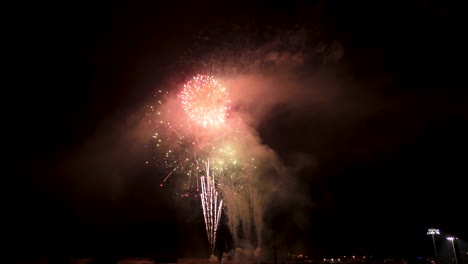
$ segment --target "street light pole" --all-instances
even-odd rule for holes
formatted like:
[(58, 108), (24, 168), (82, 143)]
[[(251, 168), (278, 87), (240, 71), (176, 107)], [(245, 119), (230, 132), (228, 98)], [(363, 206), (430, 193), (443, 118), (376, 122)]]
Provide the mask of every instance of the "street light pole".
[(452, 244), (452, 247), (454, 255), (455, 260), (455, 264), (458, 264), (457, 256), (454, 244), (454, 240), (457, 238), (451, 237), (447, 237), (447, 240), (450, 240)]
[(436, 264), (439, 264), (439, 259), (436, 244), (434, 235), (439, 235), (440, 233), (439, 229), (431, 228), (429, 228), (427, 234), (427, 235), (431, 235), (433, 243), (434, 249), (435, 254)]

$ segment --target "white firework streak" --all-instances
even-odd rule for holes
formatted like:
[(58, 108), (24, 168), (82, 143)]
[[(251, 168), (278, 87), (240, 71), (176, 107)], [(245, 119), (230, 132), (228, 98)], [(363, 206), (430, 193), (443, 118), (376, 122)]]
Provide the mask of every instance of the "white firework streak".
[(204, 217), (208, 239), (210, 246), (211, 253), (214, 254), (216, 239), (217, 231), (219, 223), (223, 201), (222, 199), (218, 199), (218, 193), (216, 189), (214, 177), (210, 177), (209, 172), (210, 170), (208, 161), (206, 168), (207, 177), (201, 176), (201, 199)]

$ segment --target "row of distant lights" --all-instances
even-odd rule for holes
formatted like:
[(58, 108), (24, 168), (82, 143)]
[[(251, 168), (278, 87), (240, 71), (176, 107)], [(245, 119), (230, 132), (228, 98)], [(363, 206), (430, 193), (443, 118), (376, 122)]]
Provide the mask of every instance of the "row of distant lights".
[[(295, 256), (298, 258), (308, 258), (308, 256), (305, 256), (301, 254)], [(333, 262), (336, 260), (334, 258), (330, 258), (332, 259), (328, 259), (332, 262)], [(340, 262), (342, 260), (339, 258), (337, 258), (336, 261)], [(324, 262), (328, 260), (325, 257), (323, 260)], [(354, 259), (357, 257), (353, 256), (351, 257)], [(289, 254), (287, 255), (295, 255), (293, 254), (287, 253)], [(365, 256), (361, 257), (365, 259), (366, 258)], [(343, 258), (346, 258), (346, 256), (343, 256)]]
[[(428, 235), (440, 235), (440, 231), (439, 229), (429, 228), (427, 234)], [(451, 237), (447, 237), (446, 239), (452, 241), (459, 238), (449, 236)], [(335, 261), (335, 260), (334, 258), (331, 258), (330, 261), (333, 262)], [(323, 260), (324, 262), (328, 260), (325, 257)], [(337, 261), (340, 262), (341, 260), (339, 257), (336, 261)], [(355, 256), (352, 256), (353, 259), (355, 259)], [(299, 255), (299, 257), (302, 257), (302, 255)], [(362, 258), (366, 258), (364, 255)], [(346, 256), (344, 256), (342, 257), (346, 258)], [(288, 254), (289, 256), (289, 253)]]
[[(331, 258), (330, 261), (333, 262), (335, 261), (335, 260), (334, 258)], [(339, 258), (337, 259), (336, 260), (337, 261), (339, 262), (342, 260)], [(324, 257), (323, 261), (327, 261), (326, 257), (325, 259)], [(357, 257), (353, 256), (351, 257), (354, 259)], [(365, 256), (361, 257), (365, 259), (367, 257)], [(346, 258), (346, 256), (342, 256), (345, 258)]]
[[(427, 234), (428, 235), (440, 235), (440, 230), (438, 229), (433, 228), (429, 228)], [(452, 241), (456, 239), (458, 239), (458, 238), (450, 236), (446, 238), (447, 240)]]

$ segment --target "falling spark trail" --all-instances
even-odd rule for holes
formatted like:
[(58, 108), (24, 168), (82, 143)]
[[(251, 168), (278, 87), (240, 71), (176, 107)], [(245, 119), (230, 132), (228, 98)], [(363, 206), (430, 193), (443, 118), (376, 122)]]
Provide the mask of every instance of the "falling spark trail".
[(221, 214), (222, 205), (223, 203), (222, 199), (218, 199), (218, 192), (216, 191), (215, 184), (214, 176), (210, 176), (209, 173), (210, 169), (208, 160), (206, 167), (206, 171), (207, 177), (201, 176), (201, 199), (203, 211), (208, 239), (210, 246), (211, 253), (214, 254), (214, 250), (216, 241), (217, 231)]
[(177, 167), (175, 168), (164, 178), (163, 183), (167, 182), (166, 181), (171, 175), (175, 170), (176, 172)]
[(180, 139), (184, 138), (177, 132), (178, 131), (173, 128), (170, 129), (172, 130), (179, 136), (179, 140)]

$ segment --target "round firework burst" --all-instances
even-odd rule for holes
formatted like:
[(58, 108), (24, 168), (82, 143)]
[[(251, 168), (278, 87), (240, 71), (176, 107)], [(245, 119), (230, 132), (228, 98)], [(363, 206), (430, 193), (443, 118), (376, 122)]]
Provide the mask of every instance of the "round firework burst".
[(184, 87), (180, 95), (182, 102), (183, 108), (190, 118), (192, 120), (196, 123), (204, 127), (211, 126), (217, 126), (225, 122), (225, 118), (227, 117), (231, 102), (229, 99), (225, 88), (220, 84), (212, 76), (198, 75), (191, 80), (184, 84)]

